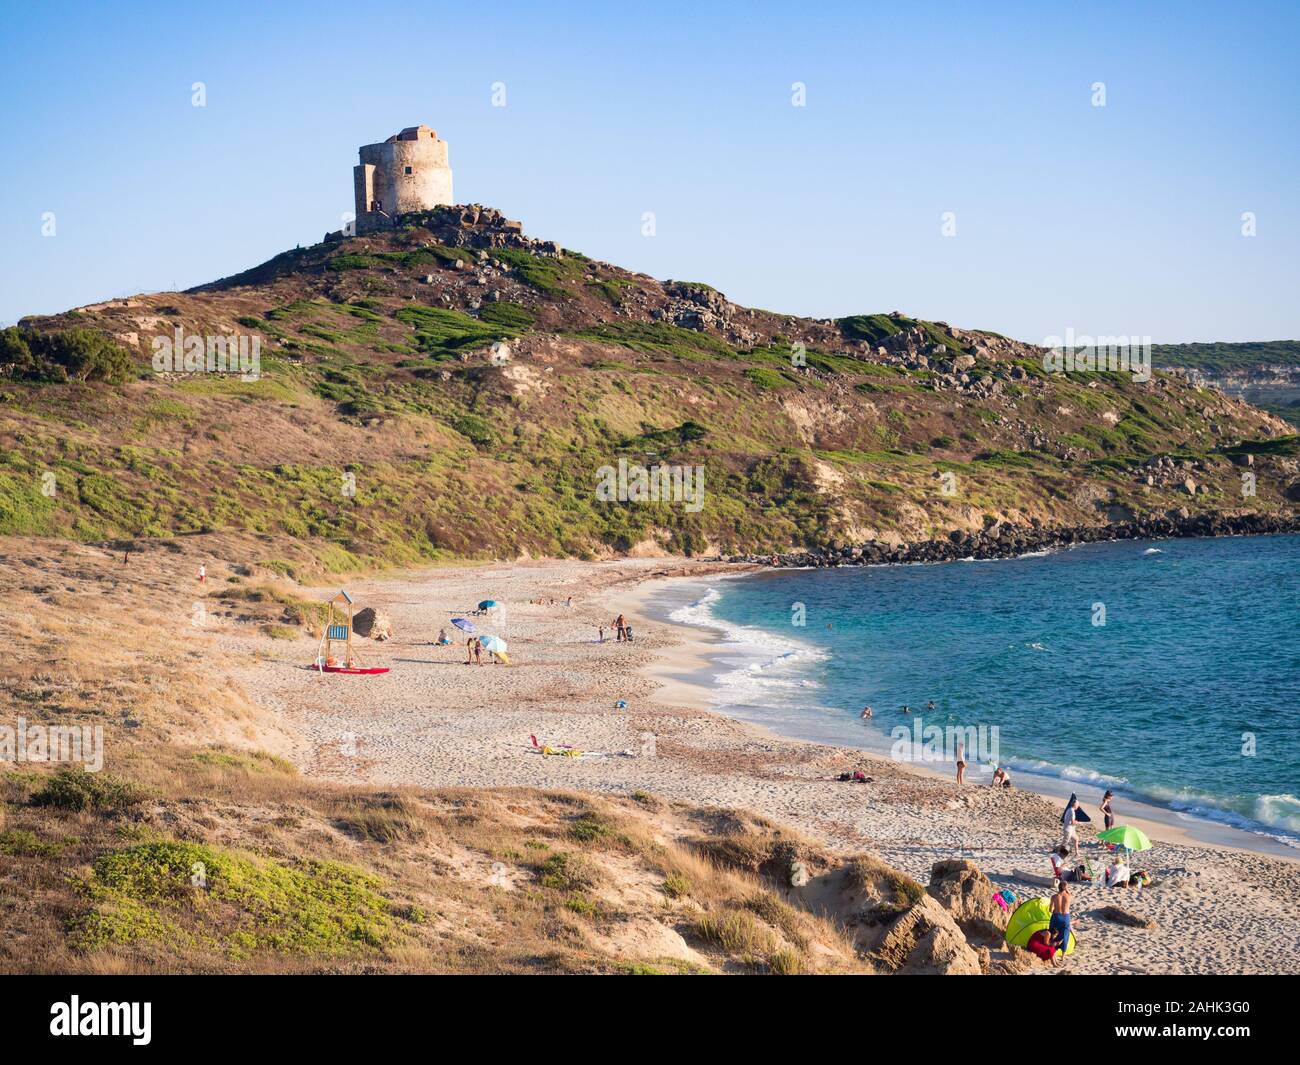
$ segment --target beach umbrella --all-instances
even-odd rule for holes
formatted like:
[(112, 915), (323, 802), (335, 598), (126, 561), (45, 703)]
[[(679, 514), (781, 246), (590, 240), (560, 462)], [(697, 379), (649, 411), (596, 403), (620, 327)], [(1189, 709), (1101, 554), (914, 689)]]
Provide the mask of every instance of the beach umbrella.
[(495, 635), (486, 635), (481, 638), (481, 644), (484, 650), (494, 653), (500, 653), (508, 650), (508, 645), (506, 641), (500, 637)]
[(1103, 842), (1114, 844), (1130, 851), (1142, 851), (1151, 849), (1152, 845), (1148, 837), (1140, 830), (1132, 826), (1120, 825), (1097, 834), (1097, 838)]
[[(1030, 938), (1037, 932), (1047, 929), (1050, 924), (1051, 914), (1050, 905), (1047, 899), (1039, 897), (1026, 900), (1015, 909), (1009, 918), (1005, 934), (1005, 940), (1009, 945), (1025, 948)], [(1076, 937), (1071, 930), (1065, 949), (1066, 956), (1073, 953), (1076, 943)]]
[(478, 603), (478, 608), (485, 610), (498, 606), (497, 601), (493, 600), (485, 600)]
[(476, 631), (475, 625), (466, 619), (462, 618), (455, 618), (451, 620), (452, 625), (465, 632), (472, 633)]

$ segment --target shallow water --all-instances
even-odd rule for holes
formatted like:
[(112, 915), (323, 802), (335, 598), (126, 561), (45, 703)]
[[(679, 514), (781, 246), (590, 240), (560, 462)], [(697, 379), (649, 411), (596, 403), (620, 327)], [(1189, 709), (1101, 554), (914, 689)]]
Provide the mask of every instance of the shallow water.
[[(999, 561), (771, 572), (713, 582), (670, 611), (674, 620), (716, 628), (725, 637), (716, 680), (719, 708), (791, 736), (888, 749), (891, 729), (912, 726), (915, 708), (925, 725), (996, 726), (997, 749), (968, 753), (974, 780), (987, 780), (994, 760), (1018, 770), (1074, 782), (1093, 808), (1102, 789), (1248, 829), (1300, 846), (1300, 538), (1289, 536), (1112, 543)], [(868, 703), (875, 713), (869, 722), (857, 716)]]

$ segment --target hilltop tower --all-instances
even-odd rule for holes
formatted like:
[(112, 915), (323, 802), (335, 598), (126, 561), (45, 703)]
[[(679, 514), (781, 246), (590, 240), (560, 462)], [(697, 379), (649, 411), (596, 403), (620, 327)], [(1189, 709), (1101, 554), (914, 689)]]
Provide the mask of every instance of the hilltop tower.
[(357, 233), (386, 228), (397, 215), (427, 210), (439, 205), (453, 204), (452, 175), (448, 159), (448, 145), (427, 125), (406, 128), (382, 142), (362, 146), (359, 150), (360, 164), (354, 167), (354, 195)]

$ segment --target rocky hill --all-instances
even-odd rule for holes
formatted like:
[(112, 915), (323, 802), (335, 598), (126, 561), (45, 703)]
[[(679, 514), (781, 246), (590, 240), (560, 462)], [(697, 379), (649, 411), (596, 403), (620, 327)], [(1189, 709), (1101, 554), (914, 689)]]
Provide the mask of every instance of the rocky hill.
[(1155, 365), (1181, 371), (1197, 384), (1214, 388), (1244, 400), (1285, 420), (1294, 426), (1300, 427), (1300, 341), (1276, 341), (1237, 343), (1194, 343), (1174, 345), (1154, 345), (1152, 354)]
[[(25, 321), (0, 335), (0, 533), (102, 540), (220, 531), (260, 534), (275, 557), (298, 551), (329, 567), (459, 556), (601, 555), (625, 552), (774, 552), (878, 541), (893, 544), (968, 535), (992, 527), (1084, 527), (1177, 514), (1291, 512), (1298, 455), (1290, 426), (1264, 411), (1165, 372), (1142, 384), (1121, 373), (1048, 374), (1041, 349), (990, 333), (888, 312), (819, 321), (739, 306), (705, 283), (655, 280), (530, 237), (494, 209), (465, 205), (406, 217), (395, 231), (297, 248), (238, 275), (184, 292), (143, 295)], [(600, 470), (626, 464), (702, 467), (705, 479), (703, 506), (599, 499)], [(258, 378), (154, 365), (155, 337), (255, 337), (261, 344)], [(1242, 496), (1240, 454), (1255, 453), (1256, 496)]]

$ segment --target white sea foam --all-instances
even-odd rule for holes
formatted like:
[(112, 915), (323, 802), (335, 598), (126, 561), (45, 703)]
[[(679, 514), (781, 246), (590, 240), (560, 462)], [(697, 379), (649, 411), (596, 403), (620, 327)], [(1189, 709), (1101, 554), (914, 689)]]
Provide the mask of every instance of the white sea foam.
[[(831, 719), (844, 714), (843, 706), (820, 705), (814, 695), (821, 686), (807, 675), (810, 666), (831, 656), (828, 651), (807, 642), (719, 618), (712, 609), (722, 596), (718, 588), (709, 585), (696, 600), (672, 610), (668, 616), (674, 622), (712, 629), (722, 636), (723, 671), (716, 676), (715, 702), (741, 711), (747, 706), (762, 711), (755, 719), (796, 735), (804, 734), (815, 718)], [(1076, 783), (1085, 788), (1114, 789), (1137, 800), (1151, 802), (1187, 816), (1228, 825), (1300, 849), (1300, 799), (1289, 793), (1260, 795), (1218, 796), (1197, 791), (1129, 783), (1127, 778), (1076, 765), (1060, 764), (1040, 759), (1012, 757), (1001, 760), (1012, 770)], [(1037, 642), (1008, 645), (1011, 650), (1027, 649), (1050, 654), (1057, 653)], [(856, 743), (880, 738), (867, 729)], [(1162, 553), (1156, 547), (1146, 553)]]
[(669, 619), (675, 622), (715, 630), (724, 639), (720, 650), (735, 666), (716, 675), (715, 680), (719, 688), (714, 701), (722, 703), (738, 703), (784, 710), (789, 710), (791, 693), (804, 693), (821, 688), (820, 684), (806, 675), (807, 666), (830, 657), (828, 652), (801, 641), (780, 636), (755, 627), (736, 624), (717, 617), (712, 607), (721, 597), (717, 587), (708, 587), (700, 598), (669, 613)]

